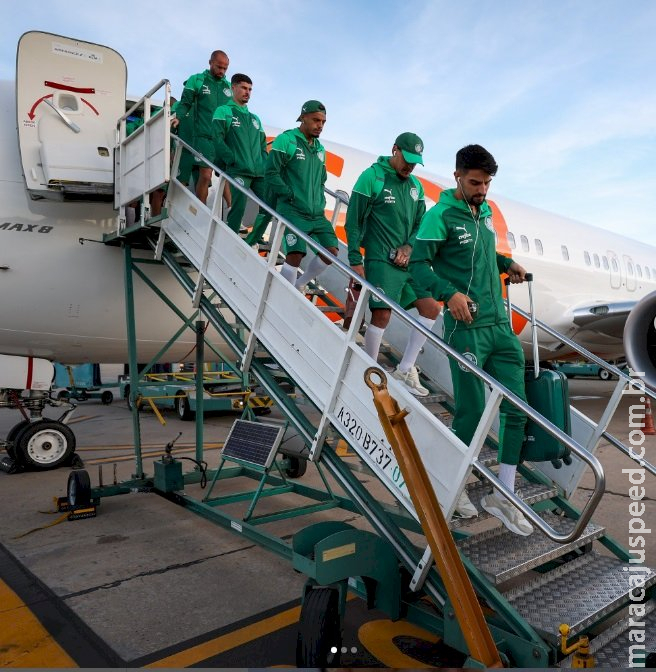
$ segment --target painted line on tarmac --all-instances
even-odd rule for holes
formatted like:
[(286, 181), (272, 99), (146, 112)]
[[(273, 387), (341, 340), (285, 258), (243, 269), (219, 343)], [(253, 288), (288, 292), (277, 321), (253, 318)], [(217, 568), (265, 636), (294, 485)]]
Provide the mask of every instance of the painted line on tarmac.
[[(137, 664), (142, 667), (149, 668), (179, 668), (192, 666), (254, 641), (281, 630), (298, 622), (300, 617), (301, 607), (297, 599), (290, 603), (297, 605), (279, 612), (280, 607), (275, 608), (241, 621), (242, 626), (229, 630), (238, 624), (232, 624), (224, 629), (223, 633), (215, 637), (171, 654), (163, 658), (145, 664), (138, 661), (131, 661), (130, 666)], [(347, 601), (355, 599), (356, 595), (348, 594)]]
[(107, 646), (68, 606), (0, 544), (0, 667), (43, 668), (106, 667), (126, 667), (126, 663)]

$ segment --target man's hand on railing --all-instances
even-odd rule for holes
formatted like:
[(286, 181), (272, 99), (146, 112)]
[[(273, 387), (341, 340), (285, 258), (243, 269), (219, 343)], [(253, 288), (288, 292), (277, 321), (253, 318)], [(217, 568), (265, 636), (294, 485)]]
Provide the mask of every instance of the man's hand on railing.
[(364, 268), (362, 264), (357, 264), (359, 265), (351, 265), (351, 268), (353, 272), (357, 274), (363, 278), (365, 278)]

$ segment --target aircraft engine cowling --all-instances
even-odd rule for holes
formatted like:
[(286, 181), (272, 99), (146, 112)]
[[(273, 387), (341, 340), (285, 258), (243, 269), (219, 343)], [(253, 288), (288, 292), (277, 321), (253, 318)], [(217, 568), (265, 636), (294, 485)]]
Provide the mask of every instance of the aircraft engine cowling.
[(644, 372), (644, 380), (649, 387), (656, 388), (656, 292), (652, 292), (639, 301), (637, 305), (632, 309), (626, 322), (623, 335), (624, 344), (627, 361), (633, 370), (639, 372)]

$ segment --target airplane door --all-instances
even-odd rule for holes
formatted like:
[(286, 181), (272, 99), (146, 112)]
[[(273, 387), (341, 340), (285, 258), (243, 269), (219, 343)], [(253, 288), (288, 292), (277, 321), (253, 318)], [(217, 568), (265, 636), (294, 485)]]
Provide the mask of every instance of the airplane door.
[(627, 291), (635, 291), (637, 283), (636, 279), (636, 275), (635, 266), (633, 262), (631, 257), (627, 255), (623, 255), (624, 266), (626, 278), (626, 287)]
[(610, 284), (611, 288), (616, 289), (620, 289), (622, 285), (622, 271), (619, 258), (615, 252), (608, 250), (607, 254), (609, 262)]
[(110, 48), (39, 31), (24, 33), (19, 41), (17, 56), (16, 93), (18, 138), (23, 172), (27, 188), (33, 198), (92, 200), (112, 200), (114, 191), (113, 164), (113, 150), (116, 143), (116, 122), (125, 112), (127, 69), (122, 56)]

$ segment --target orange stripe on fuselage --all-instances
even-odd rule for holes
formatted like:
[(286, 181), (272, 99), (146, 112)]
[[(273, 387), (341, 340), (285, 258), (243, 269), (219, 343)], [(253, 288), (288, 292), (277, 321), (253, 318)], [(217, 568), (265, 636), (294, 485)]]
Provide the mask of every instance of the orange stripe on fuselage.
[[(502, 213), (494, 201), (487, 200), (493, 212), (493, 223), (497, 236), (497, 252), (507, 257), (512, 257), (511, 251), (508, 239), (508, 226)], [(512, 326), (514, 333), (518, 334), (523, 330), (527, 323), (526, 319), (512, 311)], [(502, 281), (502, 294), (505, 300), (507, 294), (506, 285)], [(502, 278), (505, 278), (505, 274), (502, 274)]]

